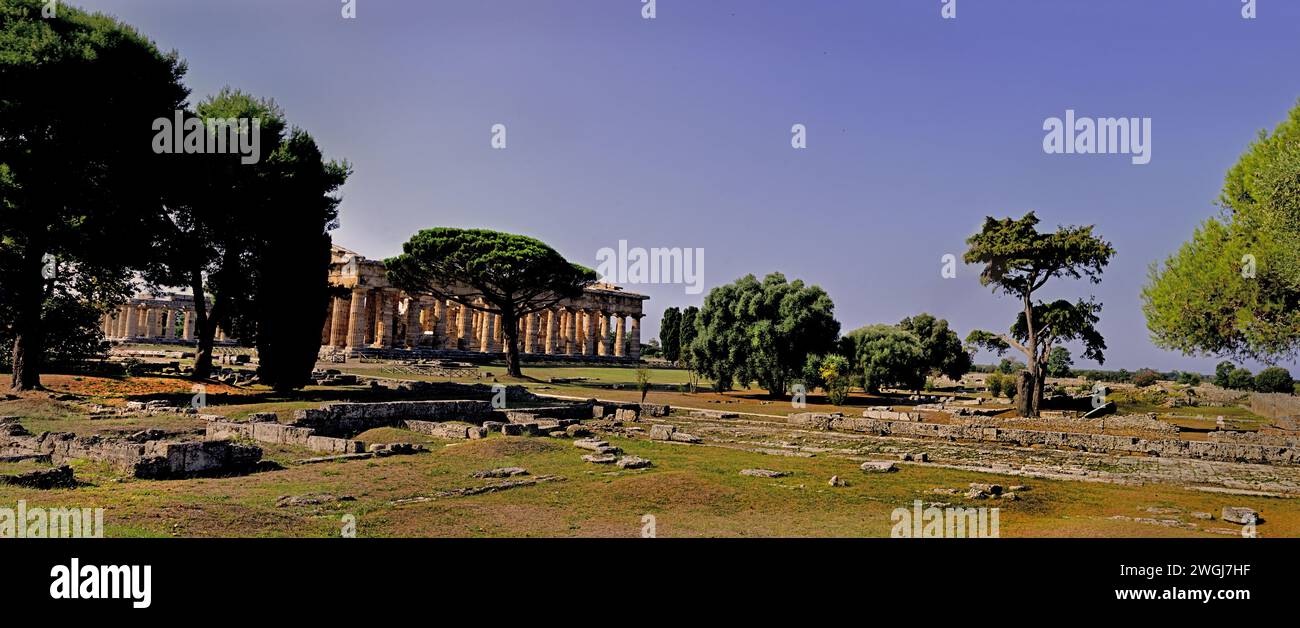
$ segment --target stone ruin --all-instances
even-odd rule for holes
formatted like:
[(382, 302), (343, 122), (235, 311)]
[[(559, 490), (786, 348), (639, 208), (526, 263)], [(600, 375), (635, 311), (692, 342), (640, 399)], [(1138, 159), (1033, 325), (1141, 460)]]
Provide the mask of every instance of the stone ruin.
[(1245, 463), (1300, 465), (1300, 449), (1291, 444), (1263, 444), (1216, 441), (1190, 441), (1173, 438), (1154, 438), (1027, 429), (1013, 429), (972, 425), (928, 423), (912, 421), (846, 417), (838, 414), (803, 413), (789, 416), (788, 422), (792, 425), (808, 428), (863, 433), (886, 437), (931, 438), (960, 441), (992, 442), (1025, 447), (1038, 446), (1116, 454), (1134, 454)]
[[(355, 439), (357, 435), (376, 428), (392, 427), (449, 439), (479, 439), (494, 431), (509, 435), (544, 435), (567, 438), (586, 431), (578, 424), (583, 420), (638, 421), (643, 412), (651, 416), (666, 416), (672, 409), (663, 405), (587, 401), (558, 403), (535, 395), (520, 386), (506, 387), (506, 400), (514, 404), (529, 403), (527, 407), (495, 408), (491, 401), (476, 399), (427, 400), (372, 402), (339, 402), (322, 404), (319, 408), (295, 410), (289, 421), (282, 423), (276, 413), (254, 414), (245, 421), (236, 421), (218, 416), (204, 416), (208, 421), (205, 432), (207, 439), (240, 439), (303, 447), (330, 455), (354, 456), (373, 452), (375, 446)], [(495, 392), (491, 386), (477, 384), (402, 382), (401, 387), (427, 393), (434, 390), (463, 397), (489, 397)]]
[(110, 438), (99, 436), (80, 436), (71, 433), (49, 432), (34, 435), (15, 421), (0, 422), (0, 455), (29, 456), (61, 465), (70, 460), (85, 459), (107, 463), (120, 472), (142, 479), (167, 479), (249, 472), (259, 465), (263, 453), (260, 447), (221, 440), (181, 441)]

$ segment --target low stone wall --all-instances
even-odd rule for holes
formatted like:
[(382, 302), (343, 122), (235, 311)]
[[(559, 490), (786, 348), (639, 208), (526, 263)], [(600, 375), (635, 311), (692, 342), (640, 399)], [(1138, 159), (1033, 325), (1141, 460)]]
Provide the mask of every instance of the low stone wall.
[(319, 409), (298, 410), (294, 412), (291, 426), (313, 430), (316, 435), (323, 436), (348, 437), (373, 428), (398, 426), (409, 420), (438, 422), (456, 420), (479, 422), (489, 417), (493, 411), (490, 401), (452, 400), (448, 401), (401, 401), (370, 403), (331, 403), (322, 405)]
[(162, 479), (252, 471), (261, 459), (262, 451), (259, 447), (234, 443), (224, 440), (186, 441), (149, 441), (140, 443), (95, 436), (80, 436), (70, 433), (46, 433), (31, 435), (19, 426), (12, 426), (0, 431), (0, 453), (27, 453), (48, 455), (55, 465), (74, 459), (86, 459), (108, 463), (116, 469), (135, 477), (149, 479)]
[(1177, 425), (1158, 419), (1155, 414), (1111, 415), (1089, 419), (1058, 416), (1044, 416), (1037, 418), (1019, 418), (958, 417), (956, 421), (962, 424), (976, 427), (1017, 428), (1045, 431), (1078, 432), (1113, 430), (1124, 430), (1143, 435), (1152, 435), (1156, 437), (1176, 435), (1181, 431)]
[(889, 410), (871, 409), (863, 411), (862, 417), (866, 418), (882, 420), (913, 421), (919, 421), (921, 417), (919, 412), (897, 412)]
[(207, 439), (246, 439), (269, 443), (300, 446), (319, 452), (343, 454), (348, 453), (360, 453), (365, 451), (365, 443), (356, 440), (318, 435), (314, 429), (267, 422), (235, 422), (223, 420), (212, 420), (207, 423), (205, 434)]
[(1292, 447), (1254, 444), (1164, 439), (1150, 439), (1099, 434), (1076, 433), (898, 421), (888, 421), (864, 418), (836, 417), (829, 421), (829, 429), (866, 433), (883, 436), (932, 438), (1003, 443), (1018, 446), (1043, 446), (1103, 453), (1128, 454), (1140, 454), (1221, 461), (1269, 464), (1300, 464), (1300, 450)]

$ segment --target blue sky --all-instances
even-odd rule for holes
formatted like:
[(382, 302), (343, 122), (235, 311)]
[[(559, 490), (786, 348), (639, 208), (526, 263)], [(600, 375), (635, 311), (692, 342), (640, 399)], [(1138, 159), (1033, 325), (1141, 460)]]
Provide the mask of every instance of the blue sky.
[[(1006, 330), (1017, 305), (978, 285), (976, 267), (959, 267), (957, 279), (940, 278), (941, 256), (958, 255), (985, 215), (1007, 216), (1035, 210), (1046, 225), (1091, 224), (1119, 250), (1100, 286), (1065, 282), (1048, 288), (1043, 297), (1094, 295), (1105, 304), (1101, 323), (1110, 367), (1211, 370), (1216, 360), (1160, 351), (1149, 342), (1138, 296), (1149, 264), (1170, 254), (1214, 208), (1223, 175), (1259, 129), (1275, 126), (1300, 96), (1293, 63), (1300, 58), (1300, 1), (1258, 0), (1258, 19), (1241, 19), (1241, 0), (957, 0), (957, 20), (941, 19), (941, 0), (658, 0), (656, 20), (641, 19), (641, 0), (356, 0), (357, 19), (343, 20), (340, 0), (96, 0), (80, 5), (114, 14), (188, 60), (195, 101), (228, 85), (277, 100), (292, 122), (309, 130), (329, 156), (349, 159), (357, 171), (345, 188), (337, 242), (376, 259), (395, 253), (410, 234), (427, 226), (485, 227), (537, 236), (577, 262), (595, 266), (597, 251), (626, 239), (632, 247), (703, 247), (706, 290), (748, 273), (781, 272), (825, 287), (846, 330), (927, 311), (948, 319), (962, 335), (973, 328)], [(1042, 150), (1044, 118), (1063, 116), (1067, 108), (1084, 117), (1152, 117), (1152, 163), (1135, 167), (1125, 155), (1047, 155)], [(678, 285), (628, 287), (650, 295), (645, 338), (655, 335), (663, 308), (701, 303)], [(798, 122), (808, 128), (808, 149), (792, 150), (789, 129)], [(499, 122), (508, 128), (508, 149), (492, 150), (489, 129)]]

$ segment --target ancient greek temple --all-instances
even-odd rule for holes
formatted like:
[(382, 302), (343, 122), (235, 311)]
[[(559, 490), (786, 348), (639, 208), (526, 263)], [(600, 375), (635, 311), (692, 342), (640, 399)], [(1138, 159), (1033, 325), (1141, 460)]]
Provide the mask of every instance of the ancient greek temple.
[[(353, 355), (396, 356), (396, 350), (501, 354), (505, 348), (499, 315), (481, 311), (451, 301), (407, 294), (389, 285), (383, 262), (369, 259), (339, 246), (333, 247), (329, 283), (349, 292), (333, 298), (322, 333), (322, 346), (328, 351), (341, 351)], [(642, 303), (649, 298), (606, 283), (587, 288), (582, 296), (558, 303), (554, 308), (528, 315), (519, 324), (520, 352), (526, 355), (548, 355), (597, 361), (639, 358), (641, 342), (640, 321), (643, 316)]]
[[(410, 295), (389, 285), (382, 261), (370, 260), (350, 250), (334, 246), (328, 281), (343, 294), (331, 298), (321, 336), (322, 352), (399, 359), (403, 357), (459, 353), (502, 354), (506, 350), (499, 316), (446, 300)], [(609, 284), (598, 284), (586, 289), (581, 297), (560, 302), (555, 307), (526, 316), (519, 324), (520, 350), (523, 355), (560, 357), (566, 360), (610, 361), (635, 360), (640, 356), (642, 304), (649, 297), (631, 293)], [(129, 343), (187, 343), (195, 340), (195, 304), (192, 295), (178, 294), (138, 295), (101, 320), (106, 339)], [(223, 345), (234, 342), (219, 328), (215, 340)]]
[[(124, 342), (153, 342), (166, 343), (195, 341), (195, 310), (193, 296), (185, 294), (170, 294), (148, 295), (137, 295), (113, 312), (104, 315), (101, 324), (106, 339)], [(225, 331), (218, 329), (216, 336), (217, 342), (227, 342)]]

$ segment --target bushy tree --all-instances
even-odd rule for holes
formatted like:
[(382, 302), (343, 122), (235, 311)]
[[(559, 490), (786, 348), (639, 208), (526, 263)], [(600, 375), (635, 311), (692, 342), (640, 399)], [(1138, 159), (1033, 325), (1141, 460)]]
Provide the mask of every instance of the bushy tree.
[(1153, 265), (1142, 293), (1147, 324), (1156, 345), (1191, 355), (1227, 356), (1268, 361), (1293, 357), (1300, 353), (1300, 105), (1271, 133), (1262, 132), (1228, 173), (1218, 202), (1222, 213), (1201, 223), (1190, 240), (1161, 264)]
[(675, 363), (680, 359), (682, 314), (680, 309), (676, 307), (669, 307), (664, 311), (661, 323), (659, 336), (664, 359)]
[(847, 401), (850, 386), (852, 366), (847, 358), (835, 353), (824, 355), (812, 355), (808, 356), (803, 372), (802, 380), (808, 390), (820, 387), (826, 394), (829, 402), (836, 405), (841, 405)]
[(712, 379), (719, 390), (726, 390), (736, 383), (746, 384), (755, 380), (772, 395), (785, 395), (790, 381), (799, 376), (809, 354), (827, 353), (834, 347), (840, 324), (833, 317), (834, 306), (828, 295), (818, 286), (806, 286), (800, 279), (789, 283), (781, 273), (771, 273), (760, 282), (750, 274), (733, 283), (710, 290), (696, 319), (696, 337), (691, 346), (692, 358), (699, 371)]
[(39, 0), (7, 0), (0, 4), (0, 290), (10, 314), (2, 323), (11, 342), (12, 389), (39, 389), (42, 365), (51, 337), (50, 303), (73, 284), (94, 290), (82, 301), (103, 312), (130, 295), (131, 270), (142, 265), (152, 252), (162, 205), (164, 156), (153, 152), (150, 142), (156, 118), (170, 119), (189, 94), (181, 82), (186, 66), (173, 54), (166, 54), (132, 28), (102, 14), (91, 14), (61, 3), (52, 17), (42, 16), (49, 3)]
[(415, 233), (403, 246), (403, 254), (384, 261), (390, 282), (410, 294), (423, 294), (454, 301), (469, 308), (495, 314), (501, 317), (501, 328), (506, 344), (507, 373), (515, 377), (522, 377), (519, 358), (518, 323), (525, 315), (549, 309), (563, 299), (580, 297), (585, 287), (597, 281), (595, 271), (570, 262), (545, 243), (530, 237), (480, 229), (432, 228)]
[(928, 364), (921, 340), (914, 334), (891, 325), (871, 325), (850, 332), (856, 363), (864, 379), (864, 386), (868, 392), (876, 393), (886, 386), (918, 391), (923, 387)]
[(1102, 363), (1105, 343), (1095, 327), (1101, 305), (1090, 300), (1042, 302), (1034, 300), (1035, 293), (1054, 278), (1085, 279), (1095, 284), (1115, 252), (1109, 243), (1093, 234), (1093, 227), (1069, 226), (1045, 233), (1037, 231), (1038, 219), (1032, 211), (1021, 218), (986, 218), (980, 232), (970, 237), (964, 259), (968, 264), (982, 264), (980, 283), (1018, 299), (1021, 309), (1008, 335), (980, 331), (972, 332), (973, 344), (1001, 352), (1013, 346), (1026, 356), (1025, 386), (1032, 393), (1020, 399), (1017, 410), (1024, 416), (1037, 417), (1042, 397), (1047, 359), (1053, 346), (1075, 341), (1085, 345), (1084, 357)]
[(1071, 374), (1072, 358), (1068, 348), (1061, 346), (1057, 346), (1052, 348), (1048, 355), (1047, 368), (1047, 375), (1053, 377), (1069, 377)]
[(1005, 375), (1010, 375), (1026, 368), (1026, 365), (1022, 362), (1003, 357), (999, 362), (995, 369), (997, 373)]
[(1251, 371), (1243, 367), (1237, 367), (1232, 370), (1227, 379), (1228, 389), (1248, 391), (1253, 390), (1255, 381)]
[(1132, 379), (1132, 383), (1139, 387), (1145, 387), (1153, 385), (1157, 383), (1159, 379), (1159, 375), (1155, 370), (1148, 368), (1143, 368), (1134, 373)]
[(1213, 383), (1215, 386), (1226, 389), (1230, 387), (1229, 378), (1236, 366), (1231, 361), (1222, 361), (1216, 365)]
[(927, 312), (901, 320), (899, 329), (913, 333), (920, 340), (929, 373), (942, 375), (954, 381), (960, 380), (972, 367), (972, 357), (963, 345), (960, 337), (950, 329), (947, 319), (938, 319)]
[(1262, 370), (1254, 378), (1254, 390), (1259, 392), (1292, 394), (1295, 390), (1295, 382), (1287, 369), (1280, 367), (1269, 367)]
[(990, 373), (986, 380), (986, 384), (992, 397), (998, 397), (1002, 395), (1004, 384), (1004, 378), (1002, 374), (998, 372)]

